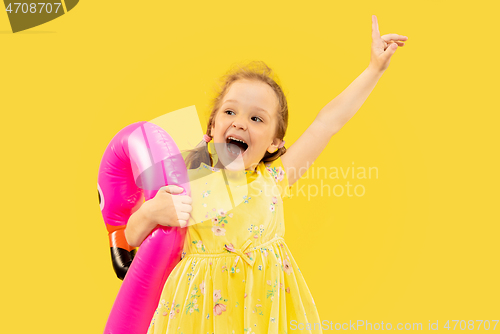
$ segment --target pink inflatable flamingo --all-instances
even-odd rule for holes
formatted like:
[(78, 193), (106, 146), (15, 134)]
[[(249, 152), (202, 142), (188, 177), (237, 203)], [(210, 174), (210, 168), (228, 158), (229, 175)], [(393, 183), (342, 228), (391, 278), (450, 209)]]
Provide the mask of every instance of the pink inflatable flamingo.
[(155, 196), (160, 187), (173, 184), (184, 188), (183, 194), (190, 194), (187, 170), (182, 156), (174, 141), (162, 128), (147, 122), (138, 122), (125, 127), (112, 139), (105, 151), (99, 168), (98, 181), (98, 188), (101, 211), (108, 230), (114, 269), (120, 279), (124, 279), (109, 316), (104, 334), (125, 334), (146, 333), (156, 308), (167, 277), (180, 260), (186, 232), (186, 228), (157, 226), (140, 246), (139, 252), (135, 256), (135, 249), (128, 244), (125, 238), (124, 231), (129, 218), (142, 204), (144, 200), (149, 200)]

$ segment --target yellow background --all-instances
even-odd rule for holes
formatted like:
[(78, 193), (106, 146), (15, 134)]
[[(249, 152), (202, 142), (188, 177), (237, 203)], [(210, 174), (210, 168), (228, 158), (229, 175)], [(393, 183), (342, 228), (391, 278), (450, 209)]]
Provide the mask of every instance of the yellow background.
[[(422, 322), (426, 331), (429, 319), (442, 325), (448, 319), (500, 319), (498, 152), (499, 130), (498, 2), (494, 1), (459, 2), (455, 1), (394, 1), (318, 2), (210, 1), (188, 2), (170, 1), (126, 2), (85, 0), (63, 17), (22, 33), (11, 34), (6, 13), (0, 13), (1, 67), (0, 94), (3, 192), (2, 199), (1, 333), (101, 333), (120, 284), (112, 269), (107, 235), (99, 208), (96, 187), (99, 162), (110, 139), (127, 124), (155, 118), (173, 110), (195, 105), (206, 128), (206, 113), (214, 82), (235, 62), (261, 59), (277, 72), (288, 98), (290, 113), (289, 129), (285, 138), (288, 146), (298, 139), (323, 106), (345, 89), (369, 64), (372, 14), (378, 15), (381, 34), (394, 33), (410, 36), (405, 46), (397, 50), (388, 69), (360, 110), (332, 140), (313, 167), (377, 167), (380, 176), (370, 179), (323, 179), (327, 185), (363, 184), (365, 196), (294, 197), (287, 200), (285, 210), (287, 229), (285, 237), (314, 297), (321, 319), (338, 322), (361, 319), (379, 323)], [(300, 186), (320, 185), (321, 179), (309, 177), (299, 181)]]

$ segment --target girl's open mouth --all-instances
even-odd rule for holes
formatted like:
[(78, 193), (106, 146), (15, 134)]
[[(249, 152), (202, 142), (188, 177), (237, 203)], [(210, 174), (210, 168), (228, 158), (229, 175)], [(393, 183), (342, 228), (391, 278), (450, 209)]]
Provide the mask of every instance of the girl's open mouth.
[(247, 143), (246, 143), (242, 140), (237, 139), (233, 137), (229, 136), (226, 140), (226, 149), (227, 149), (229, 153), (236, 157), (240, 154), (244, 154), (248, 148), (249, 147)]

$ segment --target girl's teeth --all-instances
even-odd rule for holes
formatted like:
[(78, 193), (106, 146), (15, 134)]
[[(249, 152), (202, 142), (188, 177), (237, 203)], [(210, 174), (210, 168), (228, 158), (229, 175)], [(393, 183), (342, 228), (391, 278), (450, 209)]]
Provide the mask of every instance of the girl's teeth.
[(228, 139), (233, 139), (233, 140), (241, 142), (247, 144), (242, 140), (240, 140), (233, 137), (228, 137)]

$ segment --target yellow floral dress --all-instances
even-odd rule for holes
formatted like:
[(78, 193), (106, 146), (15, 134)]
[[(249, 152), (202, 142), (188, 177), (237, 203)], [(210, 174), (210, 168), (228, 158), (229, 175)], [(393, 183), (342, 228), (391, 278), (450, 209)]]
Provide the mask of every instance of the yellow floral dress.
[[(165, 284), (158, 307), (148, 328), (148, 334), (235, 333), (289, 333), (298, 328), (306, 328), (307, 324), (321, 323), (311, 294), (302, 275), (283, 238), (285, 233), (283, 199), (290, 196), (290, 187), (280, 158), (270, 163), (260, 163), (255, 171), (230, 171), (209, 166), (203, 163), (198, 169), (189, 170), (193, 206), (181, 260), (172, 271)], [(314, 330), (301, 330), (301, 333), (323, 333), (317, 326)]]

